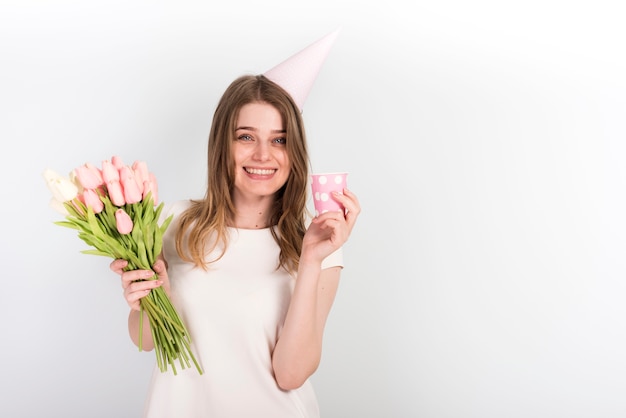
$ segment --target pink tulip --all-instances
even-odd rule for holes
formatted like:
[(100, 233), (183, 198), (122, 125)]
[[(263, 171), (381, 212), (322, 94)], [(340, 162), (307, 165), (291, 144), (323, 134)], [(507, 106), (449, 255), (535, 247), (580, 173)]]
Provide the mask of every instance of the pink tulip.
[(148, 168), (146, 162), (142, 161), (135, 161), (132, 166), (136, 179), (136, 180), (139, 185), (143, 185), (145, 181), (149, 180), (149, 175)]
[(144, 200), (149, 193), (151, 193), (154, 205), (157, 205), (158, 199), (158, 187), (155, 175), (153, 173), (149, 173), (149, 179), (144, 182), (143, 193)]
[(96, 214), (101, 212), (104, 208), (104, 204), (100, 198), (100, 197), (96, 191), (92, 189), (85, 189), (82, 194), (82, 198), (81, 200), (87, 207), (91, 207)]
[(107, 184), (107, 191), (109, 198), (114, 205), (119, 207), (124, 206), (126, 202), (125, 200), (123, 191), (121, 183), (118, 181), (112, 181)]
[(111, 161), (114, 167), (116, 167), (120, 171), (123, 166), (124, 168), (124, 164), (122, 160), (119, 156), (112, 156)]
[(120, 169), (120, 180), (124, 192), (124, 196), (126, 203), (131, 204), (139, 202), (142, 200), (142, 192), (143, 186), (140, 188), (135, 178), (133, 170), (129, 166), (125, 166)]
[(75, 176), (78, 180), (82, 187), (86, 189), (95, 189), (104, 183), (101, 171), (96, 167), (89, 163), (87, 163), (84, 165), (76, 168), (74, 172)]
[(102, 174), (104, 182), (108, 184), (113, 181), (120, 181), (119, 171), (113, 164), (110, 160), (104, 160), (102, 163)]
[(119, 233), (124, 235), (128, 234), (132, 231), (133, 227), (133, 222), (129, 215), (122, 209), (118, 209), (115, 213), (116, 223), (116, 227)]

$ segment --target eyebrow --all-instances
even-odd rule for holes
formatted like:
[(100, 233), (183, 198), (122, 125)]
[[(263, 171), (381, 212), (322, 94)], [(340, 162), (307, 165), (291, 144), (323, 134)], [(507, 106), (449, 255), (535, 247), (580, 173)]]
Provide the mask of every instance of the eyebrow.
[[(235, 129), (236, 131), (240, 130), (244, 130), (257, 131), (257, 129), (253, 127), (244, 126), (240, 126)], [(286, 130), (282, 129), (280, 130), (271, 130), (271, 133), (275, 134), (278, 133), (286, 133)]]

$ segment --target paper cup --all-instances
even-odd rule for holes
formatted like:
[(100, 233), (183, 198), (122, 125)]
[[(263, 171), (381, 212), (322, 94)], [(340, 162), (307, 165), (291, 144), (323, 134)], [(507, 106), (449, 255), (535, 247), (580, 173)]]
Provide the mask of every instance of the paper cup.
[(313, 199), (316, 216), (329, 211), (344, 211), (345, 209), (341, 204), (332, 197), (331, 192), (336, 191), (342, 194), (345, 187), (346, 189), (347, 173), (345, 172), (334, 172), (332, 173), (316, 173), (311, 175)]

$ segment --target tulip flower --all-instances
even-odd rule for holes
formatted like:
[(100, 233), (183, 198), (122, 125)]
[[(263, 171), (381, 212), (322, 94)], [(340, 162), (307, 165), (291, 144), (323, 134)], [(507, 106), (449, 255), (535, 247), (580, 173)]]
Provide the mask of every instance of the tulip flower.
[(100, 197), (96, 191), (92, 189), (85, 189), (82, 194), (82, 201), (87, 207), (91, 207), (95, 214), (102, 212), (104, 208), (104, 204)]
[(49, 189), (53, 193), (53, 198), (59, 202), (66, 202), (75, 198), (78, 193), (78, 187), (67, 178), (60, 175), (56, 172), (50, 169), (46, 169), (43, 173), (43, 176)]
[(125, 200), (123, 191), (121, 183), (118, 181), (112, 181), (106, 184), (107, 192), (109, 198), (114, 205), (119, 207), (124, 206), (126, 202)]
[(149, 180), (149, 173), (148, 168), (146, 162), (142, 161), (135, 161), (132, 166), (137, 182), (139, 185), (143, 185), (145, 181)]
[[(159, 225), (163, 202), (157, 207), (144, 203), (144, 198), (150, 193), (156, 206), (157, 195), (156, 178), (149, 172), (145, 163), (140, 161), (134, 163), (132, 167), (124, 165), (119, 157), (113, 156), (111, 160), (103, 160), (101, 170), (87, 163), (71, 171), (68, 179), (49, 169), (42, 174), (53, 196), (49, 206), (65, 216), (65, 220), (54, 223), (79, 231), (78, 237), (93, 248), (83, 253), (127, 260), (129, 269), (150, 269), (161, 252), (163, 244), (162, 237), (173, 217), (169, 216)], [(170, 366), (176, 376), (175, 361), (179, 361), (184, 369), (191, 359), (200, 374), (204, 372), (192, 353), (189, 333), (169, 297), (162, 287), (157, 287), (140, 300), (141, 317), (147, 316), (154, 338), (154, 345), (158, 365), (162, 372), (166, 372)], [(143, 325), (140, 320), (138, 334), (140, 351), (142, 347)]]
[(127, 212), (126, 213), (123, 209), (119, 209), (115, 211), (116, 227), (119, 233), (123, 235), (129, 234), (133, 228), (133, 222)]
[(75, 169), (69, 172), (69, 181), (73, 183), (77, 188), (78, 190), (78, 194), (82, 193), (83, 189), (83, 187), (79, 180), (78, 179), (76, 174), (76, 170)]
[(75, 177), (79, 181), (83, 188), (92, 190), (96, 189), (104, 183), (101, 171), (96, 167), (89, 163), (87, 163), (82, 166), (78, 167), (74, 170)]
[(142, 200), (142, 193), (143, 185), (139, 186), (137, 183), (133, 170), (127, 166), (123, 166), (120, 170), (120, 182), (121, 182), (124, 194), (124, 198), (127, 204), (131, 204), (139, 202)]
[(119, 169), (114, 166), (112, 162), (108, 160), (104, 160), (102, 163), (102, 173), (103, 181), (108, 184), (113, 181), (119, 181), (120, 179), (119, 173)]
[(124, 165), (122, 159), (118, 156), (112, 156), (111, 161), (114, 167), (116, 167), (119, 171)]
[(153, 204), (157, 206), (158, 198), (158, 187), (155, 175), (153, 173), (149, 173), (149, 179), (144, 182), (143, 193), (143, 198), (147, 197), (148, 193), (150, 193), (153, 200)]
[(49, 204), (50, 207), (60, 214), (65, 216), (69, 216), (70, 214), (65, 206), (63, 202), (61, 202), (54, 198), (51, 198)]

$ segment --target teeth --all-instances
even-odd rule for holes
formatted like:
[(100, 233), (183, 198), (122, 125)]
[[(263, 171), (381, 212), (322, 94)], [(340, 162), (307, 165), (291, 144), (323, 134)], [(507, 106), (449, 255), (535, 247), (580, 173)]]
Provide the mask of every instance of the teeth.
[(277, 170), (271, 169), (257, 169), (247, 168), (245, 169), (248, 173), (252, 174), (263, 175), (268, 175), (272, 174)]

